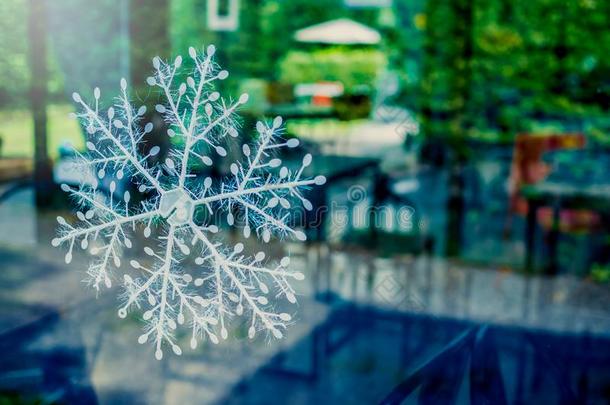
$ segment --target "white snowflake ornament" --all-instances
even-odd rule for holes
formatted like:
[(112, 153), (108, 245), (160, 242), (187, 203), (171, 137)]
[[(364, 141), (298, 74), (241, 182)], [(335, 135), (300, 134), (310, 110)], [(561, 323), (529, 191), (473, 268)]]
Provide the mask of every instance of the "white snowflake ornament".
[[(52, 246), (67, 245), (66, 263), (70, 262), (75, 244), (97, 256), (88, 271), (88, 281), (93, 288), (111, 287), (116, 278), (116, 268), (121, 270), (125, 293), (118, 314), (123, 319), (132, 308), (142, 309), (146, 327), (138, 342), (153, 341), (157, 360), (163, 358), (163, 346), (168, 345), (177, 356), (182, 353), (175, 332), (179, 324), (191, 328), (191, 347), (196, 348), (198, 339), (207, 338), (213, 343), (228, 337), (227, 325), (232, 316), (249, 317), (248, 337), (253, 338), (258, 330), (265, 330), (280, 339), (292, 315), (275, 311), (268, 296), (296, 303), (296, 296), (289, 280), (303, 280), (304, 274), (290, 270), (288, 257), (273, 265), (267, 263), (263, 252), (247, 255), (241, 242), (229, 248), (214, 236), (219, 230), (212, 217), (221, 209), (229, 226), (237, 226), (235, 212), (243, 212), (243, 236), (256, 235), (266, 243), (273, 234), (305, 240), (305, 234), (289, 225), (290, 211), (296, 202), (311, 210), (311, 203), (302, 196), (302, 189), (325, 183), (325, 177), (303, 178), (303, 171), (313, 158), (307, 153), (299, 170), (290, 171), (274, 153), (279, 149), (297, 147), (298, 140), (281, 138), (282, 119), (278, 116), (269, 124), (257, 122), (257, 137), (253, 145), (243, 144), (243, 160), (230, 164), (231, 176), (221, 181), (198, 177), (193, 170), (198, 165), (212, 166), (212, 155), (227, 157), (226, 138), (239, 136), (234, 117), (237, 108), (247, 102), (248, 96), (243, 93), (236, 102), (226, 102), (215, 89), (214, 82), (228, 77), (228, 72), (218, 68), (213, 59), (215, 48), (210, 45), (202, 55), (190, 47), (193, 70), (185, 76), (180, 55), (171, 63), (164, 62), (157, 57), (153, 59), (154, 75), (147, 79), (148, 85), (161, 91), (166, 103), (154, 107), (164, 118), (168, 136), (178, 138), (160, 163), (160, 146), (151, 146), (146, 154), (141, 153), (144, 136), (153, 130), (153, 123), (142, 123), (146, 107), (133, 107), (128, 96), (126, 79), (121, 79), (121, 92), (114, 106), (102, 111), (99, 106), (100, 92), (96, 87), (92, 106), (75, 93), (72, 98), (81, 108), (77, 116), (92, 138), (86, 144), (88, 152), (80, 157), (80, 163), (96, 173), (101, 180), (114, 174), (105, 194), (100, 191), (99, 181), (73, 188), (64, 184), (61, 189), (72, 194), (85, 210), (76, 213), (78, 221), (73, 224), (58, 216), (60, 235), (52, 240)], [(144, 247), (146, 261), (131, 260), (128, 267), (121, 261), (123, 248), (132, 248), (131, 234), (140, 231), (153, 245)], [(131, 203), (129, 190), (119, 194), (116, 180), (129, 179), (147, 199), (138, 204)], [(195, 268), (183, 266), (194, 257)], [(157, 229), (158, 240), (151, 238), (153, 228)], [(203, 211), (203, 222), (197, 219), (197, 211)]]

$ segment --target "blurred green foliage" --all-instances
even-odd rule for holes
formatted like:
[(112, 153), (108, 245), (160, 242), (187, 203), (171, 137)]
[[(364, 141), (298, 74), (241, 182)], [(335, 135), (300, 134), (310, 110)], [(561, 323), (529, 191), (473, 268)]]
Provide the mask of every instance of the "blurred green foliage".
[(521, 1), (497, 0), (481, 2), (472, 2), (468, 0), (429, 0), (426, 9), (426, 36), (424, 49), (423, 78), (420, 89), (420, 107), (424, 117), (426, 133), (437, 136), (462, 137), (466, 135), (484, 138), (494, 132), (497, 139), (523, 131), (529, 131), (543, 121), (561, 121), (564, 130), (590, 130), (602, 141), (605, 124), (598, 125), (599, 119), (605, 114), (610, 103), (610, 30), (610, 2), (597, 0), (555, 0)]
[(231, 74), (238, 77), (254, 77), (270, 80), (277, 80), (279, 76), (278, 64), (290, 50), (296, 47), (293, 37), (295, 31), (314, 24), (341, 17), (350, 17), (369, 25), (374, 25), (377, 18), (377, 10), (349, 9), (343, 5), (343, 0), (240, 0), (240, 28), (234, 32), (212, 32), (206, 28), (206, 2), (199, 0), (171, 0), (170, 35), (174, 53), (185, 53), (189, 46), (200, 46), (212, 43), (217, 46), (221, 65), (231, 65)]
[(279, 80), (292, 84), (305, 83), (312, 83), (324, 81), (339, 81), (344, 85), (346, 92), (350, 93), (363, 91), (370, 92), (372, 89), (366, 87), (374, 84), (378, 73), (385, 68), (387, 61), (385, 55), (382, 51), (374, 49), (351, 49), (343, 47), (334, 47), (310, 51), (290, 51), (280, 63), (279, 68), (280, 73)]
[[(351, 89), (359, 82), (373, 83), (371, 72), (378, 63), (397, 73), (402, 88), (395, 103), (420, 111), (425, 134), (459, 140), (466, 136), (493, 141), (511, 139), (516, 132), (532, 130), (546, 122), (559, 122), (565, 130), (584, 130), (599, 142), (610, 143), (607, 109), (610, 104), (610, 3), (606, 0), (491, 0), (474, 2), (470, 0), (394, 0), (392, 9), (351, 9), (341, 0), (240, 0), (240, 29), (234, 32), (212, 32), (206, 28), (206, 0), (126, 0), (130, 4), (131, 74), (139, 84), (150, 66), (144, 62), (154, 55), (184, 54), (189, 46), (217, 45), (220, 63), (230, 67), (234, 78), (225, 83), (238, 88), (243, 78), (296, 81), (311, 81), (340, 79)], [(27, 104), (28, 84), (27, 33), (27, 0), (2, 0), (0, 6), (0, 107), (22, 108)], [(379, 30), (384, 40), (377, 52), (356, 49), (349, 52), (295, 43), (293, 37), (295, 31), (310, 25), (342, 17), (351, 18)], [(60, 50), (51, 48), (49, 65), (51, 100), (65, 97), (62, 84), (65, 66), (55, 62), (58, 54), (70, 52), (70, 48)], [(116, 42), (109, 38), (103, 42), (87, 44), (101, 51)], [(100, 25), (115, 27), (117, 19), (96, 18)], [(91, 18), (103, 9), (98, 3), (91, 3)], [(349, 72), (340, 66), (359, 66)], [(107, 6), (104, 13), (115, 9)]]
[(29, 78), (27, 64), (27, 27), (24, 23), (26, 20), (26, 11), (23, 0), (2, 0), (0, 4), (0, 56), (0, 78), (0, 106), (4, 106), (12, 100), (23, 98), (23, 95), (27, 93)]
[[(28, 106), (29, 102), (28, 98), (30, 82), (30, 75), (28, 51), (28, 30), (27, 21), (28, 17), (27, 0), (1, 0), (0, 6), (0, 108), (21, 109)], [(47, 61), (48, 77), (48, 89), (50, 102), (65, 102), (64, 79), (65, 75), (60, 66), (57, 52), (49, 52)]]
[[(34, 152), (33, 121), (31, 113), (26, 109), (11, 109), (0, 110), (0, 138), (2, 138), (2, 146), (0, 150), (0, 157), (17, 157), (32, 156)], [(85, 145), (85, 141), (77, 121), (68, 118), (68, 114), (73, 111), (73, 105), (50, 105), (47, 110), (48, 118), (48, 147), (49, 155), (53, 158), (57, 157), (61, 148), (69, 144), (81, 151)]]
[(610, 266), (606, 265), (602, 265), (597, 263), (594, 263), (591, 269), (591, 278), (595, 281), (599, 283), (603, 283), (604, 284), (610, 282)]

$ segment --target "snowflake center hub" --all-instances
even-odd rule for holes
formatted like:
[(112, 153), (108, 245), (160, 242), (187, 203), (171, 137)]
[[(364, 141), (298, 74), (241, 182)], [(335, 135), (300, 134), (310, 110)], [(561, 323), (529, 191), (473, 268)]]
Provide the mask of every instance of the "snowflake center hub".
[(192, 218), (195, 205), (192, 200), (183, 189), (177, 188), (164, 193), (161, 197), (159, 206), (159, 210), (162, 216), (167, 219), (170, 224), (175, 225), (180, 225), (188, 223)]
[(184, 208), (184, 204), (180, 205), (182, 206), (177, 207), (175, 214), (176, 218), (180, 220), (186, 220), (188, 217), (188, 213), (185, 207)]

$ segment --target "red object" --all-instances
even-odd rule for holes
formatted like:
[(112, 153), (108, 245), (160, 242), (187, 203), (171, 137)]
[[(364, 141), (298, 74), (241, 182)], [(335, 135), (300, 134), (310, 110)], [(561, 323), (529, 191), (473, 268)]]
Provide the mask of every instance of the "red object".
[[(526, 216), (528, 209), (528, 201), (519, 194), (521, 186), (535, 184), (547, 178), (552, 168), (542, 160), (543, 153), (558, 150), (581, 149), (586, 145), (586, 139), (582, 133), (575, 133), (540, 135), (523, 133), (516, 136), (511, 172), (509, 191), (511, 212)], [(565, 209), (560, 212), (560, 230), (565, 231), (572, 231), (589, 229), (600, 221), (598, 214), (589, 210), (581, 210)], [(552, 226), (552, 209), (548, 207), (543, 207), (538, 210), (537, 220), (546, 230)]]
[(332, 105), (332, 97), (324, 95), (314, 95), (312, 98), (312, 104), (316, 106), (331, 107)]

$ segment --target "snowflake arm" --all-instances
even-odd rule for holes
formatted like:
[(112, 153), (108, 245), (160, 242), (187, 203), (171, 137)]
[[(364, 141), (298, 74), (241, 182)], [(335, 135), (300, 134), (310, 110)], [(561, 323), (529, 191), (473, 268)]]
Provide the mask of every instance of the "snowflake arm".
[[(225, 315), (233, 313), (241, 316), (247, 309), (251, 314), (251, 319), (248, 335), (251, 340), (255, 336), (257, 327), (268, 330), (277, 338), (281, 338), (283, 334), (281, 330), (286, 327), (286, 323), (292, 319), (288, 313), (277, 313), (269, 306), (269, 301), (265, 296), (270, 290), (262, 280), (269, 278), (278, 285), (280, 293), (285, 295), (292, 304), (296, 302), (295, 292), (287, 281), (288, 277), (300, 280), (304, 279), (303, 273), (289, 272), (284, 268), (289, 264), (288, 258), (284, 258), (280, 264), (274, 269), (268, 269), (261, 265), (265, 255), (260, 251), (254, 258), (248, 258), (239, 255), (243, 250), (243, 244), (237, 244), (230, 254), (222, 253), (218, 245), (213, 244), (208, 238), (195, 224), (190, 224), (197, 239), (201, 242), (204, 252), (209, 252), (207, 258), (214, 270), (214, 277), (216, 281), (216, 298), (217, 308), (216, 317), (221, 326), (221, 337), (227, 339), (227, 331), (225, 327)], [(225, 284), (220, 280), (226, 279)]]
[[(200, 141), (204, 142), (219, 155), (223, 157), (227, 154), (226, 150), (215, 141), (228, 134), (235, 137), (239, 134), (230, 119), (239, 106), (245, 104), (248, 99), (247, 94), (242, 94), (237, 102), (226, 106), (219, 93), (212, 85), (215, 80), (224, 80), (229, 76), (227, 71), (218, 69), (213, 61), (215, 46), (209, 45), (203, 58), (198, 55), (192, 47), (189, 52), (195, 66), (193, 74), (187, 77), (186, 83), (175, 83), (178, 69), (182, 66), (182, 57), (178, 56), (171, 65), (164, 62), (158, 58), (154, 58), (155, 75), (146, 79), (149, 85), (159, 87), (167, 100), (166, 105), (160, 104), (156, 106), (156, 110), (164, 115), (166, 122), (172, 126), (168, 131), (169, 137), (180, 136), (184, 141), (183, 151), (175, 156), (180, 163), (180, 170), (175, 172), (178, 179), (178, 187), (183, 187), (188, 176), (189, 160), (192, 155), (198, 156), (208, 166), (212, 166), (212, 160), (207, 156), (203, 156), (193, 151), (193, 147)], [(218, 101), (222, 101), (215, 108), (214, 103)], [(172, 161), (171, 166), (177, 166)]]
[[(73, 246), (79, 241), (81, 249), (87, 249), (91, 241), (103, 240), (105, 244), (100, 247), (96, 246), (91, 249), (93, 254), (101, 254), (102, 258), (91, 265), (88, 271), (89, 282), (98, 292), (102, 281), (106, 287), (110, 288), (112, 284), (108, 273), (111, 258), (116, 267), (120, 267), (120, 250), (124, 247), (130, 248), (132, 244), (124, 229), (125, 225), (133, 225), (137, 222), (149, 219), (159, 214), (155, 211), (144, 212), (130, 216), (124, 213), (128, 210), (129, 196), (127, 191), (124, 197), (125, 204), (123, 214), (118, 210), (118, 206), (112, 204), (108, 207), (103, 205), (88, 193), (81, 190), (73, 190), (69, 190), (75, 197), (80, 199), (81, 205), (91, 207), (85, 212), (77, 211), (78, 225), (70, 225), (63, 217), (56, 217), (61, 228), (60, 235), (52, 240), (52, 245), (57, 246), (64, 244), (69, 244), (69, 249), (65, 256), (66, 263), (70, 263), (72, 259)], [(68, 189), (65, 185), (61, 188)], [(109, 239), (108, 244), (104, 241)]]
[(89, 151), (99, 156), (98, 159), (86, 159), (81, 161), (85, 164), (94, 167), (104, 162), (103, 166), (98, 172), (99, 177), (105, 177), (106, 164), (111, 163), (117, 169), (117, 179), (121, 179), (128, 164), (136, 171), (137, 175), (147, 180), (148, 184), (160, 194), (165, 192), (157, 179), (146, 166), (146, 159), (151, 155), (155, 155), (159, 152), (158, 148), (151, 149), (151, 154), (141, 157), (137, 150), (136, 145), (141, 142), (144, 135), (152, 131), (153, 127), (152, 123), (146, 124), (143, 131), (135, 132), (139, 119), (146, 111), (145, 107), (141, 107), (135, 115), (127, 99), (126, 90), (127, 85), (125, 79), (121, 79), (121, 86), (123, 94), (116, 105), (108, 109), (105, 119), (100, 112), (98, 102), (100, 95), (99, 88), (94, 90), (95, 104), (93, 108), (83, 101), (79, 94), (73, 93), (73, 100), (82, 106), (83, 112), (76, 115), (84, 124), (89, 134), (97, 136), (97, 145), (90, 141), (86, 144)]
[(231, 172), (234, 177), (233, 186), (224, 184), (219, 193), (205, 195), (193, 202), (197, 205), (205, 205), (211, 210), (210, 204), (214, 202), (225, 202), (228, 208), (227, 220), (230, 226), (234, 224), (234, 218), (232, 208), (236, 206), (242, 209), (247, 222), (244, 227), (244, 236), (248, 237), (253, 226), (265, 242), (269, 241), (272, 233), (277, 233), (294, 237), (301, 241), (305, 240), (305, 234), (290, 227), (286, 221), (289, 214), (285, 212), (291, 208), (291, 199), (299, 200), (307, 210), (312, 210), (312, 205), (301, 193), (300, 188), (306, 188), (315, 185), (322, 185), (327, 180), (322, 176), (318, 176), (314, 179), (302, 178), (303, 170), (311, 164), (312, 158), (308, 153), (304, 158), (301, 167), (293, 174), (288, 168), (282, 167), (276, 176), (268, 170), (278, 168), (282, 163), (281, 159), (274, 157), (273, 152), (282, 147), (293, 147), (298, 146), (298, 140), (292, 139), (285, 141), (279, 136), (282, 123), (281, 117), (277, 117), (270, 127), (259, 121), (257, 127), (259, 137), (254, 147), (254, 156), (252, 156), (252, 148), (247, 144), (243, 146), (242, 151), (245, 157), (245, 166), (240, 162), (236, 162), (231, 165)]

